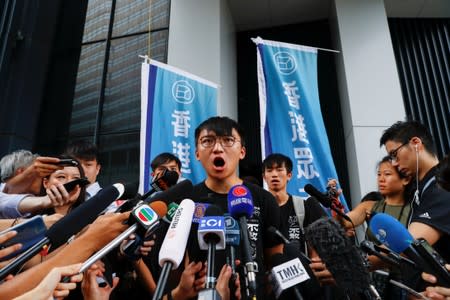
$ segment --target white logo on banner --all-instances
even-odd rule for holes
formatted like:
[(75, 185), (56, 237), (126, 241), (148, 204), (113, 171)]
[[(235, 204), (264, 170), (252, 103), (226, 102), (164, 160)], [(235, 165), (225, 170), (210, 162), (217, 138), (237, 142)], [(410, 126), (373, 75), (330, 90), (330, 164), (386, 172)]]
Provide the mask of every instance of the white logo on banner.
[(296, 62), (294, 57), (287, 52), (277, 52), (274, 56), (274, 60), (280, 73), (287, 75), (292, 74), (296, 69)]
[(180, 80), (175, 82), (172, 86), (172, 94), (175, 100), (180, 103), (184, 104), (188, 104), (192, 102), (194, 100), (195, 96), (195, 92), (192, 86), (187, 81), (183, 80)]

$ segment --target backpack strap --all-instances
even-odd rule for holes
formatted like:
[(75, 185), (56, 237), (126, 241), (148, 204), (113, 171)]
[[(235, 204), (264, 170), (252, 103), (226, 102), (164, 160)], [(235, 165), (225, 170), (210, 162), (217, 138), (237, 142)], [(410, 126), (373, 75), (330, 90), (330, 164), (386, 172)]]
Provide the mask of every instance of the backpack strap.
[[(293, 195), (292, 197), (294, 209), (298, 220), (301, 235), (304, 237), (304, 229), (305, 209), (304, 199), (298, 196)], [(308, 250), (306, 241), (303, 237), (305, 243), (304, 246), (306, 256), (308, 254)]]

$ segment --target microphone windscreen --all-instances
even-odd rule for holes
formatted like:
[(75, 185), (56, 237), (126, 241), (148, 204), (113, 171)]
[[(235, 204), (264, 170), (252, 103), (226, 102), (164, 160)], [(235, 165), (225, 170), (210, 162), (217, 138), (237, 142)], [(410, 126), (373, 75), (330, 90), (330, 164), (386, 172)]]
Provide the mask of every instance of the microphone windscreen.
[(167, 205), (162, 201), (155, 201), (149, 204), (149, 205), (156, 213), (159, 217), (160, 218), (164, 217), (166, 215), (167, 211)]
[(190, 180), (186, 179), (178, 183), (164, 191), (158, 193), (145, 202), (152, 202), (158, 200), (164, 201), (167, 205), (168, 204), (173, 202), (178, 204), (184, 199), (189, 199), (193, 197), (193, 186)]
[(338, 286), (342, 288), (347, 294), (359, 293), (363, 293), (369, 288), (370, 282), (370, 278), (365, 266), (363, 259), (357, 248), (346, 234), (343, 228), (338, 222), (331, 218), (321, 218), (309, 225), (306, 230), (306, 239), (317, 252), (324, 263), (326, 264), (327, 268), (332, 274)]
[(93, 222), (101, 212), (113, 202), (121, 197), (125, 190), (125, 186), (118, 183), (102, 189), (94, 196), (77, 207), (67, 215), (51, 226), (47, 232), (47, 236), (52, 244), (51, 250), (55, 249), (67, 242), (68, 239), (73, 235), (78, 233), (87, 225)]
[(234, 185), (230, 190), (227, 197), (228, 199), (228, 210), (230, 214), (233, 218), (238, 219), (243, 216), (249, 218), (253, 215), (254, 207), (251, 194), (247, 187), (243, 185)]
[(124, 184), (124, 191), (122, 195), (121, 194), (120, 199), (124, 200), (128, 199), (132, 199), (136, 197), (138, 189), (138, 183), (136, 182), (132, 183), (128, 183)]
[(312, 185), (310, 184), (306, 184), (304, 187), (305, 192), (314, 197), (325, 207), (330, 208), (332, 203), (331, 199), (330, 199)]
[(385, 213), (378, 213), (372, 217), (370, 221), (369, 226), (372, 232), (379, 241), (384, 244), (392, 250), (397, 253), (401, 253), (410, 246), (414, 239), (403, 224), (393, 217)]
[(193, 201), (189, 199), (185, 199), (180, 204), (175, 214), (167, 232), (159, 253), (159, 263), (161, 267), (166, 262), (172, 262), (172, 269), (176, 269), (182, 261), (190, 231), (195, 205)]

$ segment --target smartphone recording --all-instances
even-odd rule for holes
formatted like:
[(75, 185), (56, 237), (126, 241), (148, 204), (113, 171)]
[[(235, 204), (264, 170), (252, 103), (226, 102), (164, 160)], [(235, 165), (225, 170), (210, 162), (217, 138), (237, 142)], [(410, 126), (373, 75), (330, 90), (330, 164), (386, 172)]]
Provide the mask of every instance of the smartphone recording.
[(78, 184), (80, 187), (80, 188), (85, 186), (89, 184), (90, 182), (85, 178), (81, 178), (74, 180), (66, 183), (65, 182), (64, 187), (68, 193), (75, 189), (75, 188)]
[(56, 163), (55, 164), (66, 167), (67, 166), (73, 166), (75, 167), (79, 165), (78, 161), (77, 161), (74, 159), (60, 159), (60, 161)]

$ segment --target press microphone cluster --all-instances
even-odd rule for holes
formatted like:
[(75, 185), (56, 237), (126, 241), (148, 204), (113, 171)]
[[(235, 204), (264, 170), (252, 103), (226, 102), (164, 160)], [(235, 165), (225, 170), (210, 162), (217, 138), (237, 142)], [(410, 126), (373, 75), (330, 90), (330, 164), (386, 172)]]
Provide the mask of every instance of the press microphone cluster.
[(129, 195), (136, 194), (136, 186), (132, 186), (116, 183), (116, 184), (106, 187), (99, 191), (94, 197), (83, 203), (53, 225), (47, 232), (45, 238), (40, 241), (0, 270), (0, 280), (4, 279), (7, 275), (13, 273), (32, 257), (38, 253), (43, 249), (50, 251), (57, 248), (68, 241), (74, 235), (81, 231), (87, 225), (93, 222), (102, 211), (114, 201), (121, 198), (124, 195)]
[(372, 231), (380, 242), (384, 244), (392, 250), (398, 253), (402, 253), (412, 260), (420, 271), (426, 272), (436, 276), (438, 285), (445, 286), (450, 286), (450, 273), (445, 267), (446, 263), (439, 253), (424, 239), (422, 238), (415, 240), (405, 227), (398, 220), (387, 214), (383, 213), (377, 213), (371, 220), (369, 226)]
[(239, 221), (242, 245), (241, 246), (242, 256), (247, 285), (247, 295), (251, 298), (256, 298), (256, 274), (258, 271), (258, 266), (256, 262), (254, 262), (251, 252), (247, 226), (247, 219), (252, 216), (254, 209), (252, 197), (248, 188), (243, 185), (235, 185), (230, 190), (228, 194), (228, 211), (233, 218)]

